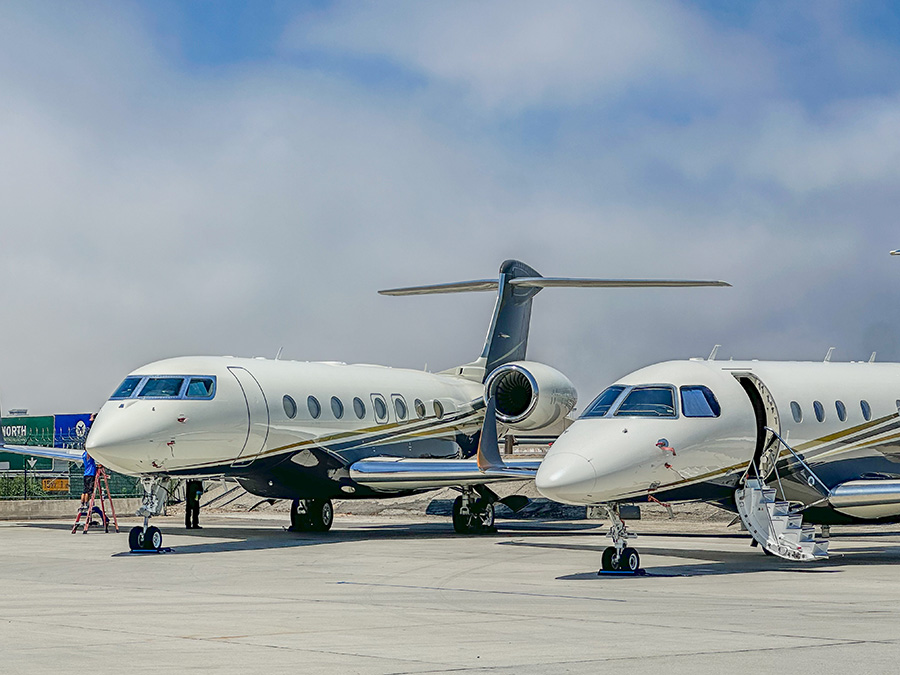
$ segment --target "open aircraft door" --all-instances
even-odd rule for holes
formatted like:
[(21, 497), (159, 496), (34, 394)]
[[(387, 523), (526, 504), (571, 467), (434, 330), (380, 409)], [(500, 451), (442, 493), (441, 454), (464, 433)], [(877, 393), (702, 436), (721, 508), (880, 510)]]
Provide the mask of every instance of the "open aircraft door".
[(263, 390), (252, 374), (244, 368), (229, 366), (228, 369), (236, 379), (241, 388), (245, 399), (247, 412), (247, 435), (242, 449), (232, 466), (240, 467), (249, 465), (264, 449), (268, 434), (269, 426), (269, 415), (267, 402)]

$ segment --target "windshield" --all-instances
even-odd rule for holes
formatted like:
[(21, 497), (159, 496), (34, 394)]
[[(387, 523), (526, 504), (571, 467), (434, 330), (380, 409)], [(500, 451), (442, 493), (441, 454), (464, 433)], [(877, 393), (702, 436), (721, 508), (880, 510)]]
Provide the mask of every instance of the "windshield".
[(179, 377), (150, 377), (140, 390), (139, 397), (157, 397), (172, 398), (177, 397), (180, 392), (184, 379)]
[(141, 380), (141, 377), (128, 377), (123, 382), (116, 390), (111, 397), (113, 399), (127, 398), (131, 397)]
[(601, 393), (588, 407), (582, 415), (583, 418), (594, 417), (601, 417), (607, 414), (613, 404), (624, 390), (626, 386), (616, 385), (608, 388)]
[(136, 375), (127, 377), (110, 398), (112, 400), (117, 400), (133, 398), (176, 399), (209, 400), (214, 399), (216, 392), (216, 376), (180, 376), (176, 375), (154, 376), (144, 376)]
[(626, 397), (616, 412), (614, 416), (641, 417), (675, 417), (675, 410), (674, 391), (673, 387), (663, 385), (635, 387)]

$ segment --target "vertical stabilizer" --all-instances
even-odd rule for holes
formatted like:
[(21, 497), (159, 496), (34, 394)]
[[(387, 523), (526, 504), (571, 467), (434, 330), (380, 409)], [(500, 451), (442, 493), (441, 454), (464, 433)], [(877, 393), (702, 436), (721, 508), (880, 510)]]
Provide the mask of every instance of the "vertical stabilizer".
[(497, 300), (482, 354), (485, 364), (485, 377), (497, 367), (509, 362), (524, 359), (526, 354), (533, 298), (542, 288), (538, 287), (523, 287), (508, 283), (513, 279), (521, 277), (538, 278), (542, 276), (535, 270), (519, 260), (507, 260), (500, 266), (498, 294)]

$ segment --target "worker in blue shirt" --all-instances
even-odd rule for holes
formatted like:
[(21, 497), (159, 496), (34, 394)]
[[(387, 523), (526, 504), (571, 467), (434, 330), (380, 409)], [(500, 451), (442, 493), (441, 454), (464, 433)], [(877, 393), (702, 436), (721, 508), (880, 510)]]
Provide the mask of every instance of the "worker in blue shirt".
[(97, 471), (97, 466), (95, 461), (85, 449), (82, 456), (82, 460), (84, 469), (83, 488), (83, 492), (81, 496), (81, 502), (80, 513), (87, 514), (90, 498), (94, 490), (94, 483)]

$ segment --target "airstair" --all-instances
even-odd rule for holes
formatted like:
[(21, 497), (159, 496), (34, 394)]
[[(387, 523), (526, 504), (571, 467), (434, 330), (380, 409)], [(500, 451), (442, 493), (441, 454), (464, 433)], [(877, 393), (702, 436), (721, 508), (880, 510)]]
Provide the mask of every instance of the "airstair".
[[(828, 558), (828, 539), (816, 539), (814, 527), (803, 524), (802, 509), (792, 508), (791, 502), (778, 500), (776, 489), (767, 485), (755, 462), (751, 462), (746, 474), (743, 488), (736, 491), (735, 500), (741, 521), (756, 542), (771, 554), (789, 560), (808, 561)], [(802, 466), (811, 486), (816, 482), (821, 483), (812, 471), (774, 430), (769, 429)], [(775, 447), (776, 456), (771, 463), (776, 479), (781, 483), (776, 469), (778, 444)], [(749, 476), (752, 469), (756, 477)]]

